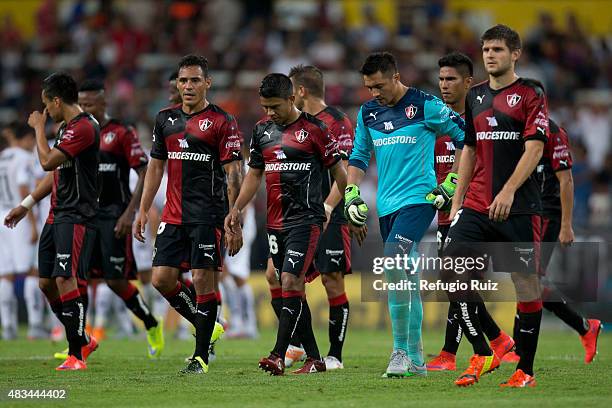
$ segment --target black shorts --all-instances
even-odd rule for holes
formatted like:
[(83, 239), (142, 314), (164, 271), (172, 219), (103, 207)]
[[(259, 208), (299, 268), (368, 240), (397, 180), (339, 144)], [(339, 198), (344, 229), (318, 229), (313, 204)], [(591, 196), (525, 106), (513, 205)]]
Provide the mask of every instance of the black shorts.
[(437, 232), (437, 244), (438, 256), (441, 257), (443, 256), (443, 250), (447, 240), (449, 231), (450, 229), (450, 224), (447, 224), (443, 225), (438, 225)]
[(182, 269), (215, 269), (220, 271), (223, 263), (222, 246), (223, 232), (220, 228), (210, 225), (175, 225), (162, 222), (159, 226), (153, 251), (152, 266), (165, 266)]
[(89, 271), (96, 238), (96, 229), (83, 224), (62, 223), (58, 224), (45, 224), (40, 237), (38, 253), (38, 261), (39, 277), (44, 278), (67, 277), (75, 277), (81, 283), (87, 280), (87, 272)]
[(515, 272), (534, 273), (538, 270), (541, 233), (541, 217), (537, 215), (512, 215), (505, 221), (499, 223), (489, 219), (488, 214), (480, 213), (469, 208), (462, 208), (452, 222), (444, 250), (444, 256), (455, 257), (492, 258), (494, 270), (500, 272)]
[(115, 236), (114, 228), (118, 219), (96, 219), (97, 234), (96, 243), (92, 262), (93, 266), (89, 278), (119, 279), (125, 279), (132, 280), (136, 279), (137, 268), (133, 252), (132, 233), (118, 239)]
[(268, 229), (269, 248), (271, 257), (278, 276), (283, 272), (287, 272), (299, 277), (304, 277), (306, 273), (311, 267), (317, 247), (321, 230), (321, 226), (317, 225), (300, 225), (289, 229), (285, 231)]
[(328, 224), (327, 228), (321, 235), (315, 257), (314, 264), (317, 271), (322, 274), (326, 274), (336, 272), (340, 272), (344, 275), (352, 273), (351, 266), (351, 240), (349, 232), (348, 225), (342, 224)]
[(542, 231), (541, 229), (542, 236), (541, 259), (540, 263), (541, 265), (540, 272), (541, 276), (546, 274), (546, 270), (551, 259), (555, 248), (557, 245), (561, 224), (561, 214), (557, 216), (551, 215), (544, 215), (542, 218)]

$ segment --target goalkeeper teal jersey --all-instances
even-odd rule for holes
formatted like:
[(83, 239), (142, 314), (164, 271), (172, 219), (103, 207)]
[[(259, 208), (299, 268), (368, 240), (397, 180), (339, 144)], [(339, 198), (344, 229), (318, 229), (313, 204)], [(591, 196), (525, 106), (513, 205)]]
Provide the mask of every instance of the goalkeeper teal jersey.
[(407, 205), (428, 204), (425, 197), (437, 184), (434, 168), (434, 148), (437, 137), (448, 135), (454, 143), (457, 149), (463, 149), (464, 131), (464, 122), (459, 115), (446, 106), (440, 99), (414, 88), (408, 88), (406, 93), (395, 106), (382, 106), (374, 99), (362, 105), (358, 113), (353, 150), (348, 164), (366, 171), (370, 161), (371, 153), (375, 155), (378, 173), (377, 209), (379, 218), (390, 214)]

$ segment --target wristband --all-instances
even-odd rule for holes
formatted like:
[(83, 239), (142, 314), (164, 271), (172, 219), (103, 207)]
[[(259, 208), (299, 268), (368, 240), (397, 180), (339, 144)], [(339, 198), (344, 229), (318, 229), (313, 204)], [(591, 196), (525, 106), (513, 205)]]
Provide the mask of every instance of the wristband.
[(23, 200), (19, 205), (29, 210), (35, 205), (37, 201), (33, 198), (31, 194), (26, 197)]
[(331, 204), (324, 203), (325, 212), (328, 213), (332, 213), (334, 209), (335, 208), (330, 205)]

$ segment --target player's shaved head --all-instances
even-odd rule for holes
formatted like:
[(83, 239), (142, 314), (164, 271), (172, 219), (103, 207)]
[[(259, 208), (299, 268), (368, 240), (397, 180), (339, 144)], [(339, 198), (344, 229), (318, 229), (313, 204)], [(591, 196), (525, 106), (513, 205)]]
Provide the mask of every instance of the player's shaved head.
[(273, 73), (265, 76), (262, 81), (259, 90), (260, 96), (264, 98), (277, 98), (288, 99), (293, 96), (293, 86), (290, 78), (286, 75), (279, 73)]
[(464, 54), (459, 52), (455, 52), (448, 54), (439, 59), (438, 64), (439, 68), (447, 67), (451, 67), (456, 69), (458, 73), (462, 75), (464, 78), (473, 76), (473, 64), (470, 58)]
[(79, 88), (78, 97), (78, 102), (81, 108), (86, 112), (92, 114), (101, 124), (104, 119), (106, 111), (105, 86), (103, 81), (98, 79), (88, 79), (83, 82)]
[(58, 98), (67, 104), (75, 104), (78, 100), (78, 96), (77, 85), (74, 79), (66, 73), (60, 72), (52, 74), (43, 80), (42, 87), (43, 94), (47, 99), (52, 100)]
[(521, 50), (521, 42), (519, 34), (514, 30), (508, 26), (501, 24), (499, 24), (492, 27), (485, 31), (481, 38), (481, 45), (484, 45), (485, 41), (497, 40), (504, 41), (506, 45), (511, 52), (517, 50)]
[(364, 62), (359, 72), (365, 76), (370, 76), (380, 71), (384, 76), (392, 76), (398, 72), (396, 60), (392, 54), (388, 52), (377, 52), (369, 55)]
[(325, 85), (322, 71), (316, 67), (311, 65), (301, 65), (301, 64), (291, 68), (288, 76), (293, 80), (295, 85), (304, 87), (312, 96), (319, 98), (324, 99), (324, 91)]
[(80, 87), (79, 88), (79, 92), (102, 92), (106, 89), (105, 88), (103, 81), (98, 79), (88, 79), (84, 81), (83, 81)]

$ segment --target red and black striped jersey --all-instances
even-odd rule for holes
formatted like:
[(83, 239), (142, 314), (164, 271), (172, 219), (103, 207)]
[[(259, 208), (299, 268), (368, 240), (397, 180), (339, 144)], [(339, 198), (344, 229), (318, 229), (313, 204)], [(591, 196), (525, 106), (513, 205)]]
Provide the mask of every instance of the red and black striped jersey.
[(111, 119), (100, 128), (100, 152), (99, 175), (100, 186), (99, 209), (98, 216), (109, 218), (118, 218), (126, 209), (131, 199), (132, 195), (129, 185), (129, 175), (130, 169), (137, 169), (148, 164), (148, 159), (142, 148), (134, 127), (126, 125), (115, 119)]
[(191, 114), (186, 114), (179, 105), (162, 110), (158, 113), (153, 134), (152, 158), (168, 161), (167, 167), (168, 179), (166, 202), (162, 214), (161, 220), (169, 224), (180, 225), (194, 224), (223, 225), (223, 221), (228, 209), (227, 188), (223, 165), (242, 158), (241, 151), (242, 139), (235, 119), (216, 105), (210, 103), (204, 110)]
[[(438, 184), (442, 183), (451, 171), (455, 161), (455, 146), (449, 135), (444, 135), (444, 136), (437, 138), (434, 150), (435, 159), (434, 164), (434, 168)], [(437, 218), (438, 225), (448, 225), (452, 222), (449, 218), (449, 212), (442, 211), (438, 211)], [(465, 120), (465, 114), (460, 114), (461, 118)]]
[(550, 120), (550, 134), (547, 142), (545, 145), (543, 155), (537, 168), (536, 175), (540, 187), (543, 210), (543, 214), (554, 215), (560, 215), (561, 210), (560, 191), (560, 185), (555, 173), (559, 171), (571, 169), (573, 163), (567, 134), (565, 130), (557, 125), (554, 121)]
[[(477, 85), (470, 89), (466, 98), (466, 121), (465, 144), (476, 148), (476, 161), (473, 176), (468, 188), (463, 206), (482, 213), (488, 213), (488, 207), (513, 173), (524, 151), (525, 141), (538, 140), (545, 143), (549, 133), (547, 100), (542, 86), (535, 80), (520, 78), (511, 84), (499, 90), (490, 89), (488, 81)], [(510, 214), (532, 214), (541, 212), (540, 190), (533, 173), (515, 193)]]
[(321, 224), (326, 220), (323, 204), (322, 184), (325, 168), (330, 168), (340, 160), (337, 140), (324, 123), (311, 115), (302, 112), (297, 120), (287, 125), (277, 125), (273, 121), (264, 119), (255, 125), (251, 141), (249, 166), (255, 169), (261, 169), (265, 171), (267, 196), (267, 228), (281, 230), (299, 225)]
[(62, 125), (58, 130), (54, 147), (62, 152), (67, 156), (67, 160), (54, 170), (54, 182), (52, 190), (50, 210), (46, 223), (85, 223), (94, 217), (98, 209), (98, 173), (99, 151), (99, 124), (90, 114), (83, 112), (78, 115), (69, 122)]
[[(353, 126), (347, 115), (335, 107), (328, 106), (323, 110), (314, 116), (325, 123), (330, 132), (337, 139), (339, 152), (341, 160), (348, 160), (353, 148), (354, 132)], [(335, 224), (346, 224), (347, 220), (344, 216), (344, 200), (342, 199), (331, 214), (330, 223)], [(333, 176), (328, 169), (323, 176), (322, 196), (324, 202), (329, 194), (334, 182)], [(344, 197), (344, 191), (339, 193)]]

